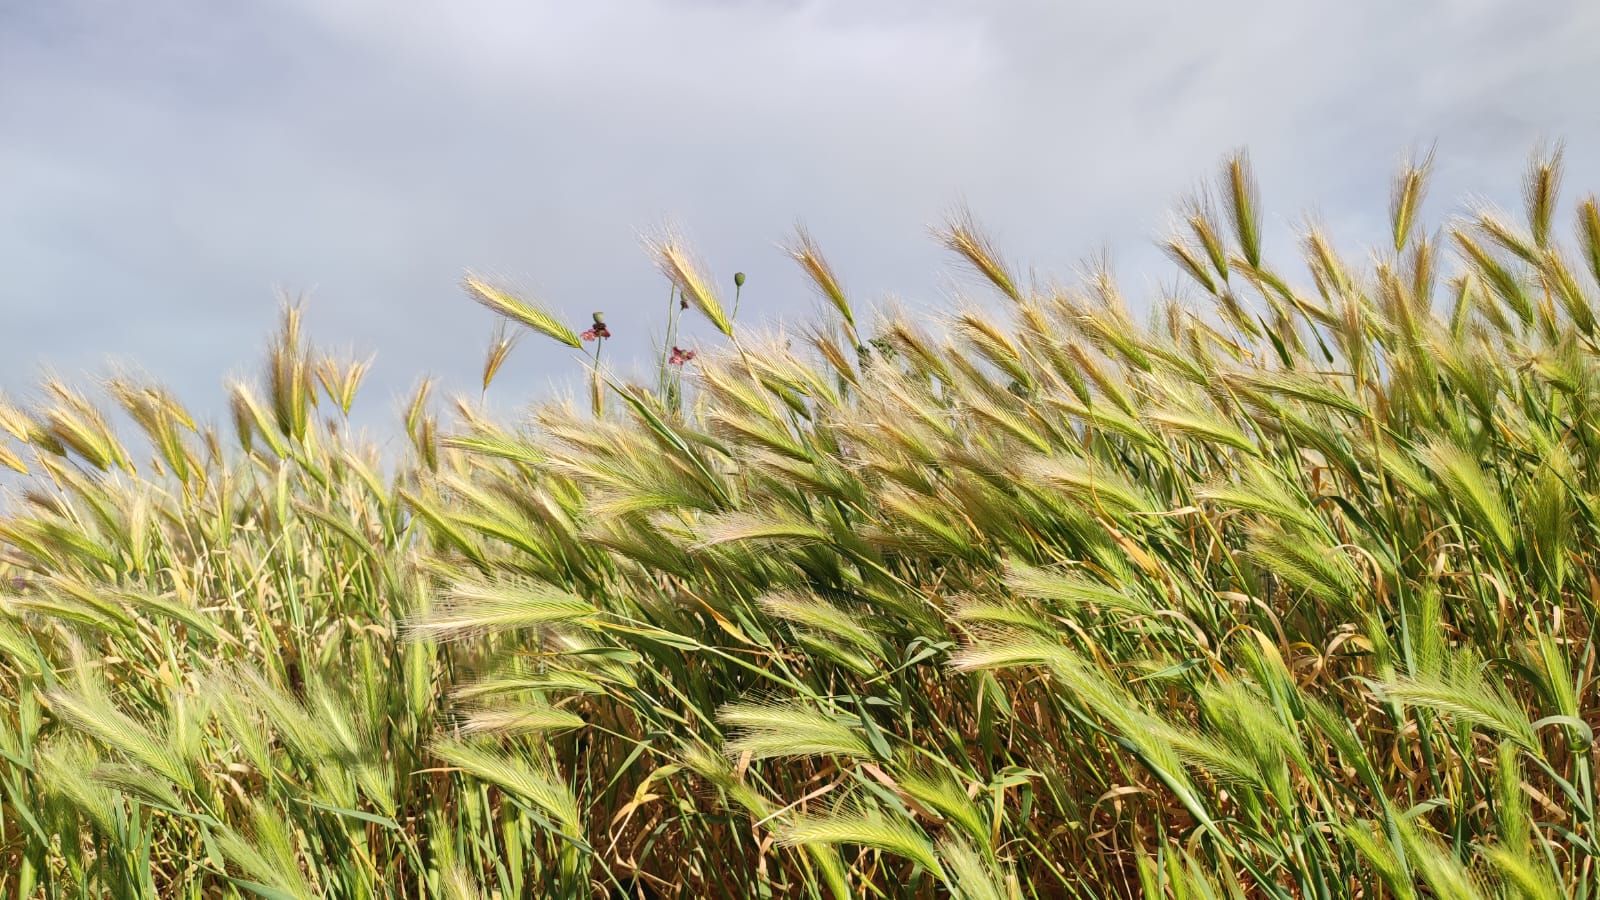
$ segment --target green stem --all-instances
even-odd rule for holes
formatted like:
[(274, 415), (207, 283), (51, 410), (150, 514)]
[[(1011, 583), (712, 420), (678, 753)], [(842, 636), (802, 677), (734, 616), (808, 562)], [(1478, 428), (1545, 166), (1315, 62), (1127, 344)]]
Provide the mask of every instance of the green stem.
[(600, 362), (605, 338), (597, 336), (595, 349), (592, 359), (591, 386), (591, 404), (593, 416), (598, 419), (603, 415), (603, 395)]

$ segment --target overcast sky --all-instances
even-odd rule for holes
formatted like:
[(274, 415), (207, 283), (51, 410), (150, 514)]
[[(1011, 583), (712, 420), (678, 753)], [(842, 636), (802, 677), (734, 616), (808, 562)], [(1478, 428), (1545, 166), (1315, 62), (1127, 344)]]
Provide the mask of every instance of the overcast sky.
[[(639, 234), (676, 220), (727, 290), (736, 269), (749, 273), (741, 319), (801, 321), (816, 304), (775, 244), (803, 219), (864, 305), (892, 296), (934, 309), (964, 285), (928, 237), (928, 226), (965, 200), (1021, 269), (1062, 275), (1102, 247), (1110, 251), (1131, 297), (1149, 296), (1172, 277), (1150, 249), (1170, 209), (1236, 145), (1252, 150), (1270, 220), (1268, 255), (1291, 259), (1291, 228), (1313, 210), (1350, 252), (1381, 232), (1389, 174), (1409, 149), (1438, 142), (1438, 174), (1426, 213), (1437, 224), (1470, 192), (1510, 204), (1527, 154), (1541, 138), (1568, 141), (1568, 203), (1600, 185), (1600, 122), (1593, 92), (1600, 79), (1600, 6), (1591, 2), (1132, 2), (901, 0), (286, 0), (250, 3), (233, 0), (0, 0), (0, 391), (25, 395), (45, 367), (80, 381), (133, 362), (215, 413), (225, 377), (254, 369), (283, 291), (306, 295), (310, 328), (320, 343), (377, 354), (364, 420), (382, 423), (421, 373), (462, 389), (474, 382), (494, 320), (459, 291), (467, 269), (510, 280), (578, 323), (605, 309), (624, 355), (644, 361), (668, 291), (640, 247)], [(500, 402), (528, 401), (562, 384), (574, 361), (533, 340), (523, 342), (494, 391)]]

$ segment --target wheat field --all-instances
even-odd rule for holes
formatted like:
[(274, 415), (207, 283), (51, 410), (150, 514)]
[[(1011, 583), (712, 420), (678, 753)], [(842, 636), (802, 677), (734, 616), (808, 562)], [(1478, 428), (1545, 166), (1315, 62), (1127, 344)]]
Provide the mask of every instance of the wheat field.
[[(389, 460), (348, 427), (366, 364), (323, 354), (287, 309), (259, 379), (231, 387), (231, 422), (206, 425), (165, 388), (121, 377), (87, 390), (51, 381), (33, 402), (0, 401), (0, 461), (23, 479), (0, 522), (0, 892), (5, 897), (339, 898), (702, 897), (1586, 898), (1597, 896), (1594, 743), (1600, 505), (1600, 205), (1562, 205), (1559, 152), (1532, 158), (1518, 214), (1486, 208), (1436, 227), (1418, 220), (1428, 161), (1395, 176), (1388, 237), (1354, 261), (1314, 226), (1281, 264), (1263, 255), (1262, 204), (1245, 156), (1228, 157), (1212, 190), (1180, 206), (1166, 250), (1182, 283), (1164, 296), (1130, 298), (1102, 271), (1063, 288), (1025, 283), (969, 217), (955, 217), (937, 237), (991, 296), (928, 321), (865, 309), (804, 231), (788, 247), (825, 304), (810, 328), (778, 338), (739, 326), (737, 303), (675, 238), (651, 246), (673, 293), (656, 384), (623, 383), (599, 353), (610, 330), (599, 315), (583, 334), (551, 309), (473, 277), (465, 293), (507, 319), (484, 365), (486, 390), (521, 332), (568, 347), (587, 372), (582, 403), (539, 402), (524, 420), (496, 421), (472, 398), (441, 406), (424, 385), (401, 422), (409, 450)], [(688, 351), (673, 344), (681, 315), (709, 321), (718, 342)]]

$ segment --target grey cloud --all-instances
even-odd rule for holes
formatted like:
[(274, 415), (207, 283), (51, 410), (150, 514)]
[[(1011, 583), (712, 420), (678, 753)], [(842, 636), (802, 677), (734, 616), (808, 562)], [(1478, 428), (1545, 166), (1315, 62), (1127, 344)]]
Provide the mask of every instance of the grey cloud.
[[(1268, 237), (1284, 253), (1292, 225), (1311, 207), (1352, 247), (1378, 231), (1388, 173), (1404, 149), (1439, 139), (1439, 179), (1429, 210), (1437, 220), (1466, 189), (1508, 202), (1523, 158), (1539, 136), (1571, 139), (1569, 185), (1600, 183), (1585, 151), (1600, 138), (1584, 96), (1600, 70), (1587, 46), (1600, 22), (1589, 4), (1416, 3), (1259, 4), (976, 2), (734, 2), (623, 0), (557, 3), (294, 0), (236, 8), (162, 0), (137, 6), (73, 0), (0, 12), (0, 387), (18, 393), (46, 359), (68, 374), (99, 370), (106, 356), (129, 357), (215, 409), (221, 376), (252, 363), (275, 314), (274, 286), (311, 293), (308, 316), (319, 340), (378, 353), (368, 422), (384, 421), (385, 401), (426, 371), (461, 389), (471, 385), (492, 320), (461, 297), (457, 282), (468, 267), (523, 284), (579, 322), (594, 308), (608, 311), (624, 355), (645, 361), (666, 288), (639, 249), (639, 231), (680, 220), (725, 286), (734, 268), (749, 272), (745, 314), (769, 321), (802, 319), (815, 304), (774, 246), (797, 216), (808, 222), (860, 298), (932, 303), (964, 282), (946, 277), (925, 229), (958, 201), (969, 202), (1018, 264), (1060, 274), (1101, 245), (1115, 252), (1135, 297), (1154, 289), (1146, 271), (1167, 209), (1235, 145), (1250, 145), (1277, 228)], [(530, 340), (520, 347), (495, 393), (509, 403), (563, 385), (571, 361)]]

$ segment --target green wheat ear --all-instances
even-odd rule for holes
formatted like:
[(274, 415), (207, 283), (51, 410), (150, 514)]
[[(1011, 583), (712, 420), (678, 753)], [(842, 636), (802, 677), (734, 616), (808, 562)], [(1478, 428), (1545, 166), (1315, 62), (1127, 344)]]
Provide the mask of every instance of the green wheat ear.
[(576, 332), (560, 322), (555, 316), (541, 306), (522, 300), (507, 292), (491, 286), (477, 277), (468, 276), (464, 283), (466, 290), (475, 301), (506, 318), (573, 348), (581, 348), (582, 344)]

